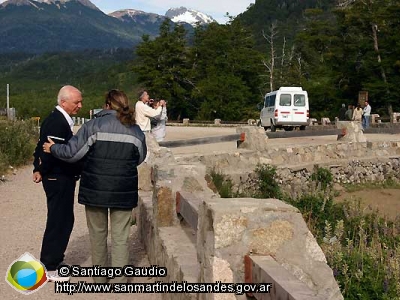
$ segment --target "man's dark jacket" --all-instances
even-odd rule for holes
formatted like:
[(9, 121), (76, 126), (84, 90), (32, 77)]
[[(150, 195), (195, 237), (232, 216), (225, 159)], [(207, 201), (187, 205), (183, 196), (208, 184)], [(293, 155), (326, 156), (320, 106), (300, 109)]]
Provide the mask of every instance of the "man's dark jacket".
[(79, 175), (80, 171), (80, 164), (69, 164), (54, 157), (50, 154), (44, 153), (42, 149), (44, 143), (48, 141), (48, 136), (58, 137), (57, 142), (67, 143), (73, 135), (71, 128), (63, 114), (59, 110), (55, 108), (43, 122), (40, 131), (40, 138), (37, 144), (34, 154), (34, 163), (33, 161), (34, 168), (33, 172), (39, 171), (42, 176), (55, 175)]
[(138, 125), (124, 126), (116, 117), (116, 111), (112, 110), (104, 110), (97, 114), (97, 118), (85, 123), (77, 133), (66, 145), (56, 144), (51, 147), (51, 153), (55, 156), (67, 162), (75, 162), (86, 156), (81, 177), (78, 202), (85, 205), (114, 208), (130, 209), (137, 206), (138, 196), (138, 179), (137, 166), (143, 162), (147, 153), (147, 149), (145, 141), (145, 136)]

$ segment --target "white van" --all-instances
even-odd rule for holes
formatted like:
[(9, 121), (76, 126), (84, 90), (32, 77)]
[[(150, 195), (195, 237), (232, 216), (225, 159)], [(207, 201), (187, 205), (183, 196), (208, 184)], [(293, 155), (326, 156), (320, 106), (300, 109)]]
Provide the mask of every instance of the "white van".
[(296, 127), (300, 127), (300, 130), (304, 130), (309, 123), (309, 103), (307, 91), (305, 91), (300, 87), (280, 87), (280, 89), (266, 94), (264, 100), (264, 104), (260, 114), (260, 125), (266, 130), (270, 128), (273, 133), (278, 128), (282, 128), (289, 131), (294, 129)]

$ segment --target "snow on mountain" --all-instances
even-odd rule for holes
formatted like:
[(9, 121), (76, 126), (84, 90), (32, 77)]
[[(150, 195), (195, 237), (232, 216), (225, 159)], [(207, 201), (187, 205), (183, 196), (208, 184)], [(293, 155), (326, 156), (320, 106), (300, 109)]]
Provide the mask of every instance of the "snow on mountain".
[(166, 12), (165, 16), (169, 18), (174, 22), (178, 23), (180, 22), (184, 22), (192, 25), (196, 25), (197, 22), (200, 22), (200, 25), (208, 24), (214, 22), (216, 22), (216, 20), (212, 18), (212, 17), (198, 11), (191, 9), (189, 9), (184, 7), (180, 7), (178, 8), (172, 8), (170, 9)]

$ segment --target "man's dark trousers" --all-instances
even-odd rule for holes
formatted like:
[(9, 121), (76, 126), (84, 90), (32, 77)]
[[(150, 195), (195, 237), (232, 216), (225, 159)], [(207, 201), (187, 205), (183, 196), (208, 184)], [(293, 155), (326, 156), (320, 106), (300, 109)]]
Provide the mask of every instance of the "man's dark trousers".
[(44, 190), (47, 198), (47, 220), (46, 227), (43, 239), (41, 254), (40, 260), (45, 266), (48, 271), (56, 270), (57, 268), (62, 262), (64, 258), (64, 253), (67, 247), (74, 223), (74, 213), (73, 211), (74, 195), (76, 180), (75, 176), (58, 174), (54, 175), (49, 174), (44, 176), (42, 181)]

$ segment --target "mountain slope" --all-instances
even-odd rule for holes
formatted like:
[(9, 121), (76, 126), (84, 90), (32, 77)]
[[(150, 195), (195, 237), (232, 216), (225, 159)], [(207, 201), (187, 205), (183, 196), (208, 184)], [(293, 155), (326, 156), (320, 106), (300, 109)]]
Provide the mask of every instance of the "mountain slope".
[(152, 37), (158, 36), (160, 26), (167, 17), (175, 22), (184, 24), (185, 29), (190, 32), (194, 29), (191, 24), (198, 22), (203, 25), (214, 21), (211, 17), (199, 12), (182, 7), (169, 10), (165, 16), (133, 9), (119, 10), (108, 15), (104, 13), (89, 0), (9, 0), (0, 4), (0, 53), (33, 53), (78, 51), (88, 49), (131, 48), (141, 42), (143, 34)]
[(123, 10), (119, 10), (109, 14), (109, 16), (113, 17), (123, 22), (132, 26), (142, 26), (146, 28), (148, 34), (153, 35), (158, 35), (160, 25), (165, 19), (165, 17), (157, 14), (144, 12), (140, 10), (130, 9), (125, 9)]
[(143, 34), (150, 34), (153, 32), (147, 30), (145, 26), (138, 25), (134, 27), (119, 20), (105, 14), (87, 0), (77, 0), (61, 1), (53, 0), (40, 2), (29, 0), (10, 0), (0, 5), (0, 52), (20, 52), (39, 53), (53, 51), (71, 51), (85, 49), (107, 49), (117, 47), (131, 47), (139, 42)]

